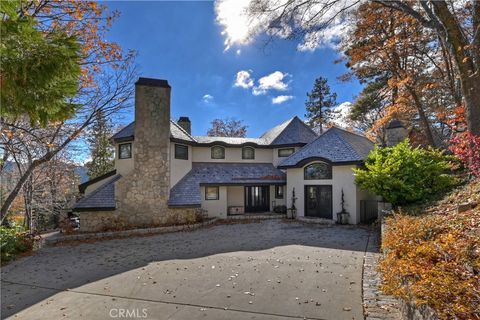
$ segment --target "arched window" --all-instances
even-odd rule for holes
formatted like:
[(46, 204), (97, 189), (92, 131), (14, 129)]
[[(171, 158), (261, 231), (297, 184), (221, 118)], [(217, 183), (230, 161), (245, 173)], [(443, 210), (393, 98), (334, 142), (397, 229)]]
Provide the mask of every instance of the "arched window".
[(211, 149), (211, 158), (214, 159), (225, 159), (225, 148), (220, 146), (213, 146)]
[(255, 159), (255, 149), (252, 147), (243, 147), (242, 150), (242, 159)]
[(329, 164), (322, 162), (317, 162), (309, 165), (304, 168), (304, 179), (307, 180), (315, 180), (328, 179), (332, 179), (332, 172), (331, 167)]

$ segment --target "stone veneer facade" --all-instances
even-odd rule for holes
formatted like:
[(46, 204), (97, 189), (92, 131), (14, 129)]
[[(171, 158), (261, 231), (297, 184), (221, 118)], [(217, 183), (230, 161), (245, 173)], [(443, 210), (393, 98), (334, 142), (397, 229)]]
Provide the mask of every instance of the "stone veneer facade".
[(183, 208), (173, 209), (168, 207), (170, 170), (170, 95), (171, 89), (166, 80), (158, 80), (141, 78), (135, 85), (135, 148), (133, 148), (134, 168), (131, 172), (117, 181), (115, 185), (115, 193), (116, 211), (97, 211), (81, 212), (81, 231), (100, 231), (112, 229), (121, 229), (151, 227), (195, 222), (196, 215), (200, 213), (200, 208)]

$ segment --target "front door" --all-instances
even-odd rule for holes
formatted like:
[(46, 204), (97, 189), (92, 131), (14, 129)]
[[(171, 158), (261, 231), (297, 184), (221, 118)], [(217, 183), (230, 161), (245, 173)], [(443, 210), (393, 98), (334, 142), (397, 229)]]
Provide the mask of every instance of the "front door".
[(305, 216), (310, 217), (316, 217), (328, 219), (333, 219), (332, 210), (332, 185), (310, 185), (305, 187)]
[(245, 186), (245, 213), (256, 212), (268, 212), (270, 208), (269, 207), (269, 186)]

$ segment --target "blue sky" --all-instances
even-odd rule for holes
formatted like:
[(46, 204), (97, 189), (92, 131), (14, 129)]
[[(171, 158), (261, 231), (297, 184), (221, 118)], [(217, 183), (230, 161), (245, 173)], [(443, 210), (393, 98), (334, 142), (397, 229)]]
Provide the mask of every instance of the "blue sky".
[[(192, 2), (155, 2), (151, 1), (139, 2), (110, 2), (106, 3), (110, 9), (120, 10), (121, 15), (114, 23), (108, 35), (109, 40), (117, 41), (124, 49), (135, 49), (138, 53), (137, 62), (140, 76), (167, 79), (172, 87), (171, 111), (173, 120), (183, 116), (189, 116), (192, 122), (192, 130), (194, 135), (205, 135), (212, 119), (232, 117), (242, 120), (248, 127), (248, 136), (258, 136), (268, 129), (296, 115), (303, 118), (305, 111), (306, 92), (311, 90), (315, 78), (319, 76), (327, 77), (339, 103), (350, 101), (360, 92), (361, 86), (356, 82), (343, 83), (336, 78), (347, 71), (344, 63), (333, 64), (338, 57), (334, 50), (327, 48), (301, 52), (297, 50), (297, 42), (279, 39), (266, 47), (261, 39), (249, 45), (238, 47), (225, 51), (224, 38), (221, 27), (215, 21), (214, 3), (202, 1)], [(277, 86), (268, 86), (270, 77), (265, 80), (266, 90), (261, 90), (259, 79), (277, 71), (281, 71), (283, 90), (276, 90)], [(235, 86), (237, 73), (242, 70), (248, 72), (252, 80), (247, 88)], [(291, 99), (279, 104), (273, 104), (272, 99), (279, 96), (291, 96)], [(121, 120), (124, 125), (133, 119), (133, 109)], [(255, 96), (255, 88), (263, 93)]]

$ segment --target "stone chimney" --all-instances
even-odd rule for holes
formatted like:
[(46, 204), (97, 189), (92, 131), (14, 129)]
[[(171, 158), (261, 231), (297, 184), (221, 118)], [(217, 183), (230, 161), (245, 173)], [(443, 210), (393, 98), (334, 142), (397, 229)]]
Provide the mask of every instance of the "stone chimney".
[(181, 116), (177, 122), (178, 125), (182, 128), (189, 134), (191, 134), (191, 122), (189, 118), (184, 116)]
[(389, 123), (386, 128), (386, 143), (387, 147), (390, 147), (395, 145), (401, 142), (406, 138), (407, 138), (408, 134), (407, 130), (403, 124), (400, 120), (393, 118)]
[(162, 223), (165, 210), (168, 206), (167, 202), (169, 197), (170, 153), (170, 98), (171, 88), (166, 80), (140, 78), (135, 84), (135, 135), (133, 149), (134, 169), (127, 175), (121, 178), (117, 183), (115, 193), (119, 214), (129, 215), (129, 225), (145, 226)]

